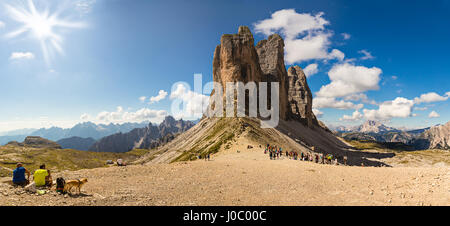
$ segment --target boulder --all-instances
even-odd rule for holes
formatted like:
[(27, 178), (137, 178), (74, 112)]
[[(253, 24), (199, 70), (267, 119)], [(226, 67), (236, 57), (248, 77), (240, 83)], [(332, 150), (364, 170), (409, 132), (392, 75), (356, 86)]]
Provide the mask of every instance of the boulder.
[(33, 182), (28, 185), (24, 187), (24, 190), (31, 193), (36, 193), (37, 189), (36, 190), (36, 186), (34, 182)]

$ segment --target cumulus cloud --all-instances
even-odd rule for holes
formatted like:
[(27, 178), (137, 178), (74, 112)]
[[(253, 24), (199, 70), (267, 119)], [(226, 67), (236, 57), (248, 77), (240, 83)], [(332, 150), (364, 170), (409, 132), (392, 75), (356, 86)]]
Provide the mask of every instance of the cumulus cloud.
[(349, 109), (359, 109), (363, 107), (365, 105), (361, 104), (354, 104), (354, 103), (342, 100), (337, 100), (336, 98), (332, 97), (315, 97), (313, 101), (313, 107), (317, 109), (326, 108), (332, 108), (344, 110)]
[(351, 114), (353, 115), (343, 115), (343, 117), (338, 120), (342, 121), (357, 121), (362, 119), (363, 117), (363, 113), (362, 115), (359, 111), (355, 111)]
[(29, 52), (13, 52), (10, 57), (11, 60), (28, 59), (34, 59), (34, 57), (35, 57), (33, 53)]
[(163, 110), (156, 110), (145, 108), (140, 109), (134, 112), (125, 111), (122, 106), (118, 106), (116, 111), (110, 112), (106, 111), (100, 112), (97, 116), (97, 120), (106, 123), (114, 123), (137, 122), (150, 121), (155, 122), (161, 122), (167, 114), (167, 111)]
[(427, 107), (414, 107), (414, 110), (420, 111), (424, 111), (428, 109)]
[(441, 116), (435, 111), (434, 111), (430, 112), (431, 113), (427, 116), (430, 118), (438, 118)]
[(0, 22), (0, 29), (5, 27), (5, 23), (1, 21)]
[(341, 33), (341, 35), (342, 35), (344, 40), (347, 40), (351, 38), (351, 35), (347, 33)]
[(164, 99), (168, 94), (166, 91), (162, 90), (159, 91), (157, 96), (154, 96), (150, 97), (150, 104), (159, 102), (160, 101)]
[(323, 18), (323, 12), (320, 12), (314, 15), (307, 13), (298, 13), (293, 9), (284, 9), (274, 12), (271, 16), (271, 18), (260, 21), (254, 24), (255, 30), (258, 33), (262, 33), (268, 36), (268, 35), (279, 32), (285, 38), (285, 61), (289, 64), (315, 59), (337, 59), (341, 60), (345, 57), (342, 52), (336, 49), (329, 53), (330, 43), (331, 45), (330, 38), (333, 33), (324, 27), (330, 23)]
[(331, 83), (322, 87), (316, 94), (323, 97), (342, 97), (356, 93), (364, 92), (370, 90), (378, 90), (379, 88), (380, 75), (382, 72), (382, 70), (376, 67), (369, 68), (362, 66), (356, 66), (352, 64), (346, 63), (334, 65), (328, 73)]
[(145, 102), (146, 98), (146, 96), (142, 96), (140, 97), (139, 98), (139, 99), (142, 103)]
[(366, 118), (370, 120), (388, 120), (392, 118), (403, 118), (410, 117), (412, 112), (412, 109), (414, 105), (414, 101), (401, 97), (397, 97), (397, 98), (391, 101), (387, 101), (381, 104), (380, 105), (378, 109), (374, 109), (372, 110), (364, 109), (363, 111), (365, 119)]
[(318, 109), (312, 109), (313, 112), (316, 117), (319, 118), (323, 117), (324, 113), (322, 112)]
[(415, 104), (426, 103), (437, 102), (442, 101), (446, 101), (450, 96), (450, 92), (448, 92), (444, 95), (446, 96), (441, 96), (438, 94), (434, 92), (428, 92), (430, 93), (423, 94), (419, 97), (414, 98), (414, 100)]
[(377, 105), (376, 101), (372, 100), (369, 99), (366, 94), (362, 93), (358, 93), (360, 94), (353, 94), (344, 97), (344, 100), (349, 101), (361, 101), (361, 102), (373, 105)]
[(312, 64), (310, 64), (303, 69), (305, 70), (303, 70), (307, 78), (308, 77), (309, 77), (317, 73), (318, 71), (318, 64), (314, 63)]
[(188, 86), (180, 83), (173, 86), (170, 96), (170, 99), (174, 100), (172, 103), (172, 108), (171, 113), (175, 118), (194, 119), (202, 117), (208, 106), (209, 102), (209, 96), (204, 95), (190, 90)]
[(80, 118), (82, 121), (88, 121), (90, 119), (90, 115), (85, 113), (81, 115)]
[(363, 60), (374, 59), (374, 58), (370, 52), (366, 50), (361, 50), (357, 52), (363, 55), (361, 58)]

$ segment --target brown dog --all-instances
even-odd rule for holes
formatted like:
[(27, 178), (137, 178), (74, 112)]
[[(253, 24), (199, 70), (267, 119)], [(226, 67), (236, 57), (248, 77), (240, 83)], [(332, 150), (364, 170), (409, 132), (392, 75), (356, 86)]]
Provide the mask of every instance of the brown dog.
[(71, 192), (72, 188), (78, 189), (78, 193), (80, 194), (81, 192), (81, 188), (84, 184), (88, 182), (87, 178), (82, 178), (84, 179), (74, 180), (70, 180), (66, 181), (66, 183), (64, 187), (64, 192), (68, 192), (72, 194)]

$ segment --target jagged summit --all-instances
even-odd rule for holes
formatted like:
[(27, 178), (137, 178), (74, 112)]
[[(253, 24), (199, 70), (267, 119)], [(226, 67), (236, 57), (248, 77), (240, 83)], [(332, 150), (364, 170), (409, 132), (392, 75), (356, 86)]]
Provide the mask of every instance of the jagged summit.
[(393, 131), (400, 131), (392, 127), (389, 127), (385, 125), (380, 122), (371, 120), (369, 120), (367, 121), (358, 127), (357, 127), (356, 131), (366, 133), (379, 133)]
[(292, 66), (287, 71), (284, 61), (284, 40), (277, 34), (270, 35), (267, 40), (261, 40), (255, 47), (253, 36), (249, 28), (245, 26), (240, 26), (237, 34), (227, 34), (222, 36), (220, 43), (215, 50), (213, 61), (213, 80), (221, 84), (223, 88), (223, 98), (225, 99), (226, 82), (241, 82), (245, 83), (252, 82), (268, 82), (269, 86), (267, 91), (268, 95), (268, 103), (270, 107), (270, 82), (279, 82), (279, 115), (282, 120), (296, 120), (311, 128), (319, 124), (312, 110), (312, 94), (308, 86), (304, 72), (299, 66)]

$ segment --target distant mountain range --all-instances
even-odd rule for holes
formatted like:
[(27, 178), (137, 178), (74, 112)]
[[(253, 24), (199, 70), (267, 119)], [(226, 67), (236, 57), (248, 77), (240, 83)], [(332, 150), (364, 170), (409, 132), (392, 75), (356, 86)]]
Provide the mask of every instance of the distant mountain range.
[(28, 135), (37, 130), (38, 129), (25, 128), (27, 129), (21, 129), (9, 131), (4, 132), (0, 132), (0, 136), (11, 136), (24, 135)]
[(450, 149), (450, 122), (444, 125), (439, 125), (421, 129), (402, 131), (402, 130), (386, 126), (380, 122), (372, 121), (367, 121), (360, 126), (348, 127), (344, 127), (342, 126), (334, 128), (335, 134), (347, 140), (367, 140), (372, 141), (393, 143), (398, 142), (408, 145), (416, 149)]
[(196, 124), (192, 121), (176, 120), (171, 116), (167, 116), (162, 123), (158, 126), (150, 124), (144, 128), (136, 128), (127, 133), (117, 133), (103, 138), (98, 141), (89, 148), (90, 151), (101, 152), (126, 152), (136, 148), (145, 149), (154, 148), (170, 141), (179, 133), (186, 131)]
[[(106, 124), (97, 124), (90, 122), (83, 122), (85, 123), (80, 123), (71, 128), (64, 129), (59, 127), (44, 128), (38, 129), (31, 129), (19, 130), (7, 132), (3, 132), (4, 136), (0, 136), (0, 145), (3, 145), (11, 141), (16, 141), (20, 142), (24, 140), (28, 136), (37, 136), (51, 140), (56, 141), (67, 138), (75, 137), (86, 138), (93, 138), (95, 141), (103, 137), (111, 135), (119, 132), (124, 133), (131, 131), (132, 129), (144, 127), (148, 125), (148, 122), (136, 123), (112, 124), (114, 123)], [(23, 135), (18, 133), (23, 132)]]
[(392, 127), (388, 127), (380, 122), (369, 120), (358, 126), (352, 126), (348, 127), (342, 126), (338, 126), (334, 128), (331, 129), (338, 132), (351, 132), (372, 133), (376, 133), (397, 132), (402, 131), (400, 130)]
[(87, 151), (96, 141), (95, 139), (88, 137), (90, 138), (73, 137), (69, 137), (71, 138), (65, 138), (57, 141), (58, 145), (59, 143), (63, 149), (71, 149)]

